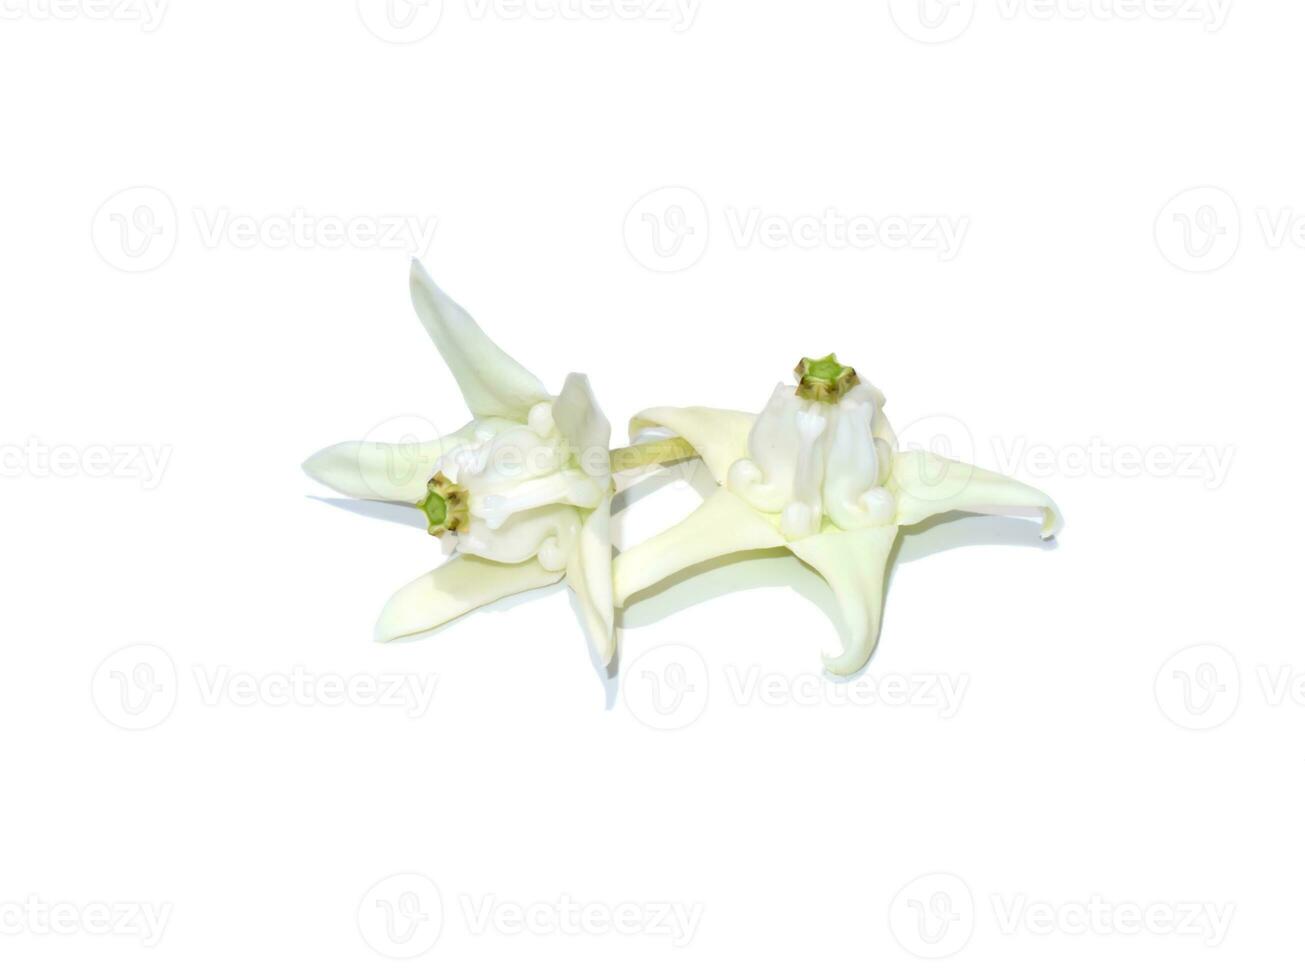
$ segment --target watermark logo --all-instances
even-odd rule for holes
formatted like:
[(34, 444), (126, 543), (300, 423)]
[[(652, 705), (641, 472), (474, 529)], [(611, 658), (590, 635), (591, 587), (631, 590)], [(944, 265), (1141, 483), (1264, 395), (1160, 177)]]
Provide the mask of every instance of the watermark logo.
[(971, 939), (975, 923), (975, 908), (973, 896), (967, 883), (956, 875), (947, 873), (930, 873), (915, 879), (900, 889), (890, 905), (889, 914), (890, 930), (901, 947), (916, 956), (928, 959), (940, 959), (953, 955), (963, 949)]
[[(461, 893), (450, 903), (449, 923), (456, 923), (455, 908), (469, 937), (512, 939), (524, 936), (592, 936), (645, 937), (665, 940), (678, 949), (688, 945), (695, 937), (704, 915), (703, 904), (666, 901), (582, 901), (564, 893), (556, 898), (523, 901), (487, 894)], [(365, 943), (380, 955), (395, 959), (412, 959), (427, 953), (440, 939), (446, 926), (444, 905), (440, 889), (430, 878), (413, 872), (391, 876), (370, 887), (357, 908), (358, 927)]]
[[(200, 708), (386, 709), (401, 711), (410, 720), (424, 717), (432, 706), (439, 682), (438, 676), (399, 672), (347, 674), (314, 671), (299, 664), (285, 671), (248, 672), (223, 664), (211, 666), (195, 665), (191, 674)], [(111, 653), (97, 668), (92, 679), (92, 698), (101, 715), (112, 724), (130, 731), (157, 727), (170, 717), (178, 701), (181, 678), (171, 655), (156, 646), (140, 644)]]
[(362, 23), (373, 35), (384, 42), (396, 44), (412, 44), (428, 37), (439, 27), (443, 14), (443, 0), (357, 0), (357, 10)]
[[(1179, 901), (1117, 901), (1095, 893), (1086, 900), (1035, 900), (1024, 894), (987, 894), (997, 935), (1009, 938), (1023, 934), (1034, 936), (1102, 937), (1147, 935), (1201, 940), (1208, 948), (1219, 945), (1226, 939), (1236, 908), (1235, 903), (1203, 900)], [(932, 873), (916, 879), (898, 891), (889, 908), (889, 924), (894, 937), (906, 951), (926, 959), (940, 959), (961, 952), (973, 937), (978, 911), (969, 883), (954, 874)]]
[[(1056, 477), (1076, 479), (1167, 479), (1191, 481), (1212, 492), (1222, 488), (1230, 476), (1238, 448), (1229, 444), (1185, 443), (1114, 443), (1095, 435), (1080, 441), (1051, 444), (1021, 436), (992, 438), (985, 448), (1000, 473), (1034, 482)], [(923, 453), (921, 457), (898, 459), (896, 466), (915, 466), (909, 486), (911, 493), (921, 500), (943, 500), (965, 488), (970, 460), (978, 459), (978, 442), (963, 421), (948, 415), (930, 415), (910, 422), (897, 433), (898, 454)]]
[(434, 475), (435, 463), (442, 454), (443, 436), (434, 423), (422, 416), (402, 415), (385, 420), (368, 431), (357, 446), (358, 471), (363, 481), (378, 499), (390, 499), (396, 486), (414, 485), (423, 483)]
[(626, 215), (624, 226), (624, 240), (629, 253), (639, 264), (652, 271), (664, 273), (684, 271), (697, 263), (706, 252), (710, 236), (710, 218), (706, 203), (698, 193), (687, 187), (663, 187), (647, 194), (634, 204)]
[(1231, 653), (1222, 647), (1210, 643), (1186, 648), (1176, 653), (1163, 663), (1156, 675), (1154, 686), (1156, 701), (1164, 715), (1180, 727), (1191, 730), (1210, 730), (1222, 725), (1234, 714), (1240, 701), (1241, 681), (1239, 665)]
[(175, 663), (167, 652), (155, 646), (140, 644), (118, 650), (103, 660), (93, 675), (91, 694), (99, 713), (113, 725), (126, 730), (139, 731), (156, 727), (170, 716), (177, 701), (178, 679)]
[(178, 241), (178, 215), (170, 197), (157, 187), (137, 186), (119, 191), (106, 200), (97, 211), (92, 222), (92, 239), (97, 252), (110, 266), (125, 272), (147, 272), (159, 268), (172, 256)]
[(678, 731), (701, 719), (710, 702), (741, 710), (754, 709), (796, 708), (870, 710), (912, 709), (930, 712), (943, 721), (956, 717), (970, 690), (970, 676), (920, 672), (910, 674), (865, 672), (853, 678), (837, 678), (825, 672), (771, 672), (756, 664), (741, 665), (732, 663), (711, 667), (697, 650), (674, 642), (645, 651), (623, 670), (622, 694), (628, 710), (641, 722), (659, 731)]
[(965, 461), (976, 459), (975, 437), (965, 424), (953, 416), (937, 414), (919, 418), (904, 426), (897, 434), (897, 456), (893, 465), (902, 468), (911, 479), (902, 479), (902, 492), (923, 503), (937, 503), (951, 500), (968, 486), (973, 469)]
[(961, 35), (969, 27), (975, 13), (975, 0), (889, 0), (889, 12), (898, 29), (908, 37), (922, 43), (936, 44), (953, 40)]
[(958, 256), (970, 229), (970, 218), (935, 214), (852, 214), (834, 207), (802, 213), (780, 213), (757, 206), (724, 206), (716, 216), (700, 194), (688, 187), (661, 187), (641, 197), (626, 214), (622, 231), (628, 252), (641, 266), (658, 273), (681, 272), (697, 264), (707, 252), (714, 223), (726, 233), (722, 240), (738, 251), (758, 249), (919, 251), (932, 254), (940, 261), (949, 262)]
[(702, 655), (692, 648), (682, 644), (667, 644), (646, 651), (631, 662), (622, 685), (623, 698), (630, 713), (645, 725), (660, 731), (681, 730), (697, 721), (706, 709), (710, 687), (707, 664)]
[(1163, 256), (1176, 267), (1184, 271), (1200, 273), (1214, 272), (1227, 266), (1244, 248), (1257, 240), (1267, 250), (1274, 252), (1290, 249), (1305, 251), (1305, 213), (1292, 206), (1257, 206), (1248, 210), (1254, 219), (1243, 225), (1241, 205), (1228, 191), (1214, 187), (1201, 187), (1182, 192), (1169, 201), (1157, 217), (1155, 231), (1157, 245)]
[(393, 959), (408, 959), (418, 957), (429, 951), (439, 939), (444, 925), (443, 901), (438, 886), (426, 876), (415, 873), (401, 873), (379, 881), (367, 891), (360, 903), (357, 912), (358, 928), (366, 944), (379, 954)]
[(115, 193), (97, 211), (92, 222), (92, 241), (97, 252), (111, 267), (127, 272), (149, 272), (158, 269), (173, 256), (188, 225), (194, 223), (185, 237), (205, 249), (267, 250), (316, 249), (392, 250), (420, 256), (430, 250), (439, 226), (438, 217), (394, 214), (321, 214), (299, 206), (283, 212), (255, 214), (241, 212), (228, 207), (193, 207), (189, 222), (183, 222), (170, 196), (157, 187), (137, 186)]
[(1160, 211), (1154, 225), (1155, 240), (1162, 255), (1178, 269), (1196, 273), (1208, 273), (1223, 268), (1235, 257), (1241, 243), (1241, 214), (1237, 203), (1229, 193), (1221, 188), (1207, 186), (1188, 189), (1172, 197)]

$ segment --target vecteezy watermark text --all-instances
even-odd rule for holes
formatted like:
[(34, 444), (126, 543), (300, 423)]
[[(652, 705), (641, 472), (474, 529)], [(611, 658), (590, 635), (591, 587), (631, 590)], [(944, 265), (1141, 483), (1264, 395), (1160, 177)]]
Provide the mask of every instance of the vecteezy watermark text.
[(398, 673), (347, 675), (315, 672), (299, 665), (286, 672), (258, 673), (235, 671), (224, 665), (211, 668), (196, 666), (194, 676), (201, 704), (207, 707), (218, 707), (224, 704), (239, 708), (260, 707), (373, 707), (402, 709), (411, 719), (424, 716), (432, 703), (438, 683), (438, 677)]
[(1225, 483), (1234, 460), (1235, 447), (1197, 444), (1131, 445), (1114, 445), (1096, 436), (1081, 444), (1051, 445), (1031, 442), (1023, 437), (1010, 439), (996, 438), (992, 444), (1000, 472), (1023, 475), (1030, 479), (1043, 479), (1054, 476), (1103, 478), (1169, 478), (1201, 481), (1208, 489), (1217, 490)]
[[(1233, 902), (1200, 900), (1118, 900), (1094, 893), (1085, 899), (1053, 900), (1033, 899), (1022, 893), (1005, 894), (994, 892), (988, 895), (993, 920), (999, 935), (1010, 937), (1022, 934), (1037, 936), (1099, 937), (1148, 935), (1186, 941), (1196, 940), (1211, 948), (1225, 941), (1237, 906)], [(931, 873), (916, 878), (898, 891), (889, 906), (889, 927), (901, 948), (921, 958), (938, 959), (959, 953), (971, 940), (981, 908), (967, 882), (953, 873)]]
[[(555, 22), (637, 22), (668, 25), (675, 34), (690, 30), (696, 20), (702, 0), (463, 0), (462, 15), (474, 22), (493, 20), (506, 22), (527, 21)], [(421, 41), (435, 32), (444, 17), (446, 4), (443, 0), (357, 0), (358, 13), (364, 25), (377, 39), (396, 44), (410, 44)]]
[(668, 24), (676, 34), (691, 29), (696, 19), (703, 0), (465, 0), (468, 15), (474, 20), (485, 20), (491, 17), (502, 20), (581, 21), (639, 21)]
[(677, 948), (686, 946), (694, 939), (704, 912), (700, 902), (689, 905), (677, 902), (623, 902), (579, 901), (566, 894), (552, 900), (524, 902), (503, 899), (490, 894), (482, 896), (462, 895), (459, 904), (469, 933), (474, 936), (496, 934), (508, 937), (526, 935), (599, 936), (603, 935), (642, 936), (668, 940)]
[(717, 215), (697, 191), (683, 186), (666, 186), (650, 192), (636, 201), (624, 217), (623, 234), (628, 252), (641, 265), (654, 272), (677, 272), (690, 268), (703, 258), (711, 241), (713, 224), (724, 227), (726, 243), (737, 250), (765, 249), (914, 251), (934, 255), (940, 261), (949, 262), (958, 257), (970, 228), (970, 217), (934, 213), (850, 212), (833, 206), (810, 212), (780, 212), (757, 205), (725, 205)]
[[(281, 212), (256, 214), (223, 206), (192, 208), (194, 235), (200, 246), (207, 249), (318, 249), (393, 250), (421, 256), (432, 246), (439, 224), (438, 217), (395, 214), (344, 214), (316, 213), (300, 206)], [(92, 219), (91, 234), (94, 247), (107, 264), (124, 272), (150, 272), (162, 266), (174, 255), (186, 226), (169, 194), (153, 186), (135, 186), (114, 193), (100, 207)]]
[[(1227, 22), (1233, 0), (994, 0), (981, 8), (985, 19), (995, 10), (998, 20), (1007, 23), (1023, 20), (1045, 23), (1119, 22), (1130, 23), (1143, 21), (1197, 25), (1210, 33), (1222, 29)], [(929, 44), (939, 44), (954, 40), (966, 32), (976, 19), (978, 0), (887, 0), (890, 17), (901, 32), (913, 40)]]
[(919, 672), (904, 674), (866, 672), (849, 679), (837, 679), (827, 674), (801, 672), (794, 674), (765, 671), (761, 666), (728, 663), (711, 667), (700, 652), (684, 644), (673, 643), (656, 646), (633, 657), (624, 673), (621, 691), (627, 710), (640, 722), (659, 731), (676, 731), (687, 727), (701, 718), (710, 702), (717, 703), (723, 698), (736, 709), (821, 707), (872, 710), (910, 709), (929, 712), (946, 721), (958, 715), (971, 685), (969, 676)]
[[(349, 708), (401, 710), (410, 719), (425, 717), (431, 707), (439, 682), (438, 676), (403, 673), (369, 673), (345, 674), (317, 671), (298, 665), (283, 671), (243, 671), (220, 665), (194, 665), (192, 676), (199, 705), (206, 708), (263, 709), (282, 708), (313, 709)], [(112, 653), (99, 664), (92, 678), (91, 697), (99, 713), (113, 725), (133, 732), (156, 727), (171, 715), (180, 697), (182, 676), (169, 652), (151, 644), (135, 644)]]
[[(526, 900), (503, 897), (494, 893), (474, 894), (463, 892), (452, 903), (460, 915), (466, 935), (479, 939), (490, 937), (509, 939), (525, 936), (601, 937), (644, 937), (668, 942), (679, 949), (693, 942), (705, 912), (702, 904), (671, 901), (628, 901), (582, 900), (565, 893), (553, 898)], [(411, 959), (425, 954), (440, 938), (446, 926), (445, 902), (439, 886), (424, 874), (408, 872), (390, 876), (370, 886), (357, 907), (358, 928), (365, 943), (378, 953), (394, 959)]]
[(1189, 901), (1163, 902), (1111, 901), (1097, 894), (1084, 901), (1059, 901), (1031, 900), (1023, 894), (1010, 896), (992, 895), (992, 907), (999, 931), (1007, 937), (1022, 932), (1038, 936), (1061, 934), (1070, 936), (1151, 935), (1201, 939), (1207, 947), (1217, 946), (1225, 940), (1236, 907), (1232, 902)]
[(898, 708), (903, 707), (923, 708), (934, 711), (941, 720), (956, 717), (969, 687), (969, 676), (924, 673), (878, 675), (867, 673), (846, 681), (838, 681), (824, 674), (803, 674), (793, 675), (764, 671), (757, 664), (744, 668), (729, 664), (724, 670), (725, 686), (732, 702), (739, 707), (755, 704), (771, 707), (828, 705), (834, 706)]
[(160, 942), (173, 912), (173, 903), (109, 902), (94, 902), (48, 901), (36, 895), (30, 895), (20, 901), (0, 901), (0, 936), (17, 936), (22, 935), (67, 937), (79, 935), (96, 936), (121, 936), (137, 938), (145, 948), (153, 948)]
[(172, 446), (91, 444), (79, 446), (70, 444), (49, 444), (30, 436), (23, 444), (0, 444), (0, 478), (72, 479), (77, 478), (137, 480), (145, 491), (156, 489), (161, 483), (173, 452)]
[(743, 209), (728, 206), (723, 212), (730, 240), (736, 248), (747, 249), (757, 246), (770, 249), (796, 248), (800, 249), (863, 250), (877, 248), (892, 250), (909, 249), (934, 253), (940, 261), (950, 261), (958, 255), (970, 226), (970, 217), (941, 215), (886, 215), (848, 214), (834, 208), (827, 208), (819, 213), (792, 215), (769, 213), (758, 207)]
[(81, 20), (138, 23), (143, 33), (152, 33), (161, 26), (170, 0), (0, 0), (0, 20), (65, 21)]
[(1205, 31), (1219, 31), (1226, 23), (1232, 7), (1232, 0), (995, 0), (998, 15), (1005, 20), (1024, 18), (1040, 21), (1064, 20), (1069, 21), (1168, 21), (1200, 25)]
[(422, 218), (408, 215), (371, 215), (351, 216), (315, 215), (302, 208), (295, 208), (287, 214), (255, 215), (234, 213), (229, 207), (211, 210), (196, 208), (193, 215), (201, 244), (208, 249), (225, 245), (239, 249), (266, 248), (270, 249), (319, 248), (392, 249), (424, 254), (432, 244), (440, 219), (433, 217)]

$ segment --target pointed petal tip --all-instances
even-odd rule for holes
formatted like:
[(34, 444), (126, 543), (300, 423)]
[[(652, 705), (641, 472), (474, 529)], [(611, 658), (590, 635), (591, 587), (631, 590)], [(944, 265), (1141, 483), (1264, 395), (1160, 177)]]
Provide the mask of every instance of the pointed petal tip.
[(418, 317), (449, 368), (468, 406), (476, 417), (504, 418), (524, 422), (533, 406), (550, 398), (540, 381), (490, 339), (465, 309), (451, 299), (433, 280), (419, 261), (414, 259), (410, 269), (410, 295)]
[(1064, 519), (1061, 512), (1054, 502), (1048, 496), (1046, 505), (1041, 509), (1043, 510), (1040, 534), (1042, 541), (1049, 541), (1058, 538), (1064, 527)]
[(397, 604), (398, 592), (386, 602), (377, 618), (373, 628), (373, 641), (382, 644), (389, 643), (403, 636), (404, 632), (397, 627)]
[(824, 669), (831, 674), (841, 677), (852, 676), (869, 662), (869, 653), (857, 650), (852, 650), (838, 656), (830, 656), (822, 652), (821, 657)]
[(302, 461), (300, 465), (302, 472), (315, 481), (334, 490), (338, 489), (331, 480), (331, 475), (336, 468), (336, 464), (343, 454), (349, 451), (350, 443), (338, 443), (323, 448), (313, 453)]

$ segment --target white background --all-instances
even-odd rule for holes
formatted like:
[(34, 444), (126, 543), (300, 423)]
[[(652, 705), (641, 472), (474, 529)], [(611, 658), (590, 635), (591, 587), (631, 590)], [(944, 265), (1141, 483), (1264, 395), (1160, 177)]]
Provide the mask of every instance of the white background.
[[(448, 1), (440, 8), (242, 0), (163, 7), (5, 0), (0, 32), (4, 133), (0, 244), (3, 643), (0, 970), (13, 977), (664, 975), (1039, 976), (1267, 974), (1294, 954), (1300, 917), (1299, 576), (1299, 287), (1304, 256), (1299, 57), (1305, 10), (1282, 2), (855, 3), (712, 0), (683, 4)], [(835, 351), (883, 389), (899, 432), (1043, 487), (1069, 522), (1058, 546), (1040, 546), (1032, 524), (976, 517), (910, 535), (901, 547), (875, 660), (850, 684), (821, 680), (818, 654), (839, 644), (823, 583), (787, 557), (726, 566), (652, 596), (623, 615), (619, 679), (604, 679), (589, 658), (566, 591), (554, 589), (389, 648), (371, 643), (372, 621), (390, 592), (438, 562), (438, 548), (404, 510), (332, 506), (298, 463), (329, 442), (461, 426), (466, 410), (407, 303), (407, 260), (414, 251), (501, 344), (555, 388), (569, 370), (587, 371), (616, 428), (646, 405), (701, 403), (756, 411), (800, 356)], [(622, 514), (626, 544), (690, 509), (697, 497), (674, 484)], [(368, 221), (437, 222), (432, 239), (370, 240)], [(965, 228), (957, 250), (937, 247), (942, 228)], [(367, 687), (403, 683), (398, 705)]]

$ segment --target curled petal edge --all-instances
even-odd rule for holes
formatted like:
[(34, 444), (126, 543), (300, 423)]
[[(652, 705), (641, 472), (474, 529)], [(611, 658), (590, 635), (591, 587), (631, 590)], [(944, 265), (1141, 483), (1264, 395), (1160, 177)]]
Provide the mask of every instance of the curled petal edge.
[(902, 526), (912, 525), (937, 515), (953, 511), (1031, 516), (1041, 520), (1041, 536), (1046, 540), (1056, 536), (1063, 527), (1063, 518), (1055, 502), (1043, 492), (1005, 476), (965, 463), (923, 451), (898, 453), (894, 458), (889, 485), (897, 501), (897, 523)]
[(838, 675), (850, 675), (861, 669), (869, 660), (879, 636), (889, 560), (898, 531), (897, 526), (888, 526), (814, 535), (788, 544), (789, 550), (823, 577), (833, 591), (848, 633), (843, 654), (837, 657), (822, 656), (826, 670)]

